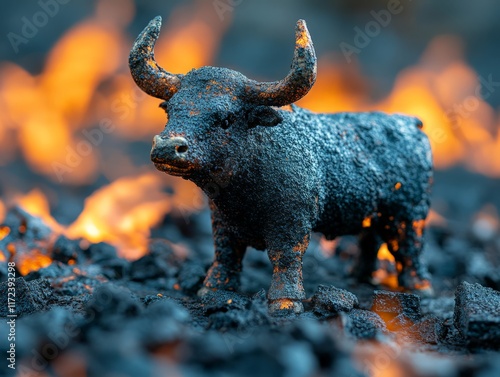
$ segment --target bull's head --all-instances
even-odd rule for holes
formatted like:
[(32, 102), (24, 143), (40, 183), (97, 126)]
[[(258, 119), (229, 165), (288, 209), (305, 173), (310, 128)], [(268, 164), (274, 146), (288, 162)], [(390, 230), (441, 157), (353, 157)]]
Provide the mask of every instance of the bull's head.
[(303, 97), (313, 86), (316, 76), (316, 57), (310, 36), (303, 20), (297, 21), (295, 50), (290, 72), (284, 79), (274, 82), (259, 82), (249, 79), (240, 73), (225, 68), (205, 67), (194, 69), (185, 75), (173, 74), (166, 71), (155, 62), (153, 49), (159, 34), (161, 23), (161, 17), (155, 17), (137, 38), (130, 53), (129, 62), (131, 73), (138, 86), (147, 94), (165, 100), (160, 106), (167, 112), (168, 122), (163, 132), (154, 137), (151, 158), (157, 168), (170, 174), (191, 178), (208, 173), (223, 166), (225, 161), (247, 138), (247, 133), (256, 127), (266, 127), (275, 126), (281, 123), (282, 117), (274, 107), (289, 105)]

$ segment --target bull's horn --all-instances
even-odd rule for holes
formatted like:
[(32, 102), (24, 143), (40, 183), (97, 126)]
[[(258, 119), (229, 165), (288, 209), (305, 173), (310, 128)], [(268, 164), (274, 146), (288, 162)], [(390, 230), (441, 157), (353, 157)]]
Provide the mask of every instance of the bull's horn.
[(149, 23), (136, 39), (129, 55), (129, 65), (132, 76), (137, 85), (145, 92), (150, 95), (165, 100), (169, 99), (180, 89), (180, 76), (167, 72), (157, 64), (154, 58), (154, 47), (155, 43), (158, 38), (161, 25), (161, 17), (157, 16), (152, 20)]
[(282, 106), (287, 105), (299, 100), (307, 94), (315, 82), (317, 69), (317, 62), (312, 41), (304, 20), (298, 20), (296, 28), (296, 41), (294, 55), (290, 71), (286, 77), (280, 81), (270, 82), (258, 82), (253, 80), (249, 80), (246, 86), (245, 91), (247, 98), (252, 102), (263, 105), (276, 106)]

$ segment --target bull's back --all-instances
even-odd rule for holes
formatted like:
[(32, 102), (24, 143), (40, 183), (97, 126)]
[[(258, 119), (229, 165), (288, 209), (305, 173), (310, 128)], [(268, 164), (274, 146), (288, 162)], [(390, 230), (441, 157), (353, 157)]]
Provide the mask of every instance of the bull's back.
[(419, 206), (424, 218), (428, 209), (428, 192), (432, 171), (432, 161), (429, 143), (427, 137), (421, 130), (421, 123), (417, 118), (400, 115), (390, 115), (378, 112), (362, 113), (316, 114), (305, 112), (304, 116), (311, 119), (315, 122), (314, 144), (321, 162), (321, 178), (325, 184), (322, 210), (315, 229), (333, 237), (339, 235), (356, 233), (361, 229), (364, 218), (382, 215), (405, 217), (419, 216), (414, 211)]

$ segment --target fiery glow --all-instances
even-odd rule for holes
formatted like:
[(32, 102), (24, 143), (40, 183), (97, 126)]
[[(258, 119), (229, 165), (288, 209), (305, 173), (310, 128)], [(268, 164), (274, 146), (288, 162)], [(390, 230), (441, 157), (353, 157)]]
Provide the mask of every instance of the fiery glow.
[(367, 217), (363, 219), (362, 226), (364, 228), (369, 228), (371, 225), (371, 217)]
[(52, 259), (48, 256), (42, 253), (38, 249), (33, 249), (27, 252), (17, 253), (16, 254), (15, 258), (16, 262), (16, 267), (23, 276), (24, 276), (33, 271), (36, 271), (40, 269), (48, 266), (52, 263)]
[(377, 257), (380, 260), (386, 260), (390, 262), (395, 263), (395, 259), (388, 249), (387, 244), (383, 243), (378, 252)]
[(71, 238), (77, 238), (82, 237), (92, 242), (107, 242), (116, 246), (122, 256), (133, 259), (140, 257), (145, 253), (151, 228), (159, 223), (167, 212), (171, 211), (172, 207), (182, 211), (193, 212), (199, 204), (196, 195), (191, 196), (189, 200), (183, 196), (191, 191), (185, 189), (183, 181), (173, 180), (170, 184), (176, 192), (172, 197), (162, 190), (168, 181), (162, 175), (152, 173), (134, 177), (122, 178), (98, 190), (86, 199), (84, 209), (78, 218), (67, 230), (67, 235)]
[(318, 63), (318, 76), (316, 84), (308, 95), (298, 103), (315, 111), (325, 112), (340, 111), (364, 111), (379, 110), (391, 113), (403, 113), (417, 116), (424, 122), (424, 130), (430, 138), (436, 168), (444, 168), (460, 163), (475, 171), (491, 176), (500, 176), (500, 160), (496, 157), (500, 148), (500, 133), (494, 131), (500, 127), (496, 122), (495, 112), (481, 96), (488, 96), (488, 77), (479, 77), (463, 60), (463, 49), (457, 38), (442, 36), (432, 41), (418, 64), (403, 71), (398, 75), (391, 93), (382, 101), (374, 102), (369, 99), (369, 84), (366, 78), (361, 77), (355, 64), (344, 66), (327, 57), (321, 58)]
[(41, 190), (37, 189), (33, 189), (33, 190), (23, 196), (19, 196), (15, 198), (14, 202), (18, 205), (24, 210), (34, 216), (39, 217), (48, 225), (55, 231), (61, 233), (63, 228), (57, 222), (50, 214), (50, 209), (49, 202), (47, 198)]
[(446, 225), (447, 223), (446, 219), (434, 210), (431, 209), (426, 219), (426, 225), (429, 226), (433, 225), (442, 226)]
[(380, 246), (377, 257), (381, 264), (380, 268), (373, 273), (373, 278), (378, 284), (382, 284), (395, 290), (398, 288), (397, 273), (389, 271), (383, 267), (385, 260), (385, 263), (395, 264), (395, 259), (393, 255), (389, 251), (386, 242)]
[[(16, 131), (18, 145), (27, 161), (34, 170), (61, 181), (54, 164), (64, 165), (72, 173), (64, 175), (65, 182), (79, 184), (90, 181), (95, 175), (97, 168), (96, 150), (90, 144), (82, 145), (84, 137), (78, 130), (95, 122), (92, 105), (99, 85), (113, 74), (119, 67), (126, 49), (126, 44), (120, 30), (113, 28), (112, 24), (96, 17), (81, 23), (69, 30), (56, 44), (48, 56), (42, 72), (38, 75), (34, 76), (14, 64), (5, 64), (0, 67), (0, 107), (4, 116), (0, 117), (1, 129), (12, 129)], [(0, 145), (8, 145), (10, 138), (0, 134)]]
[(378, 342), (360, 342), (356, 344), (354, 351), (354, 358), (363, 374), (370, 377), (402, 377), (408, 375), (407, 368), (402, 364), (401, 349), (398, 347), (385, 345)]
[(163, 184), (160, 176), (152, 174), (146, 174), (135, 178), (122, 178), (98, 190), (85, 201), (85, 207), (79, 217), (69, 228), (67, 232), (68, 236), (72, 238), (83, 237), (92, 242), (99, 242), (104, 241), (118, 246), (119, 250), (124, 256), (132, 258), (137, 257), (144, 253), (151, 227), (157, 224), (172, 206), (167, 194), (162, 191)]

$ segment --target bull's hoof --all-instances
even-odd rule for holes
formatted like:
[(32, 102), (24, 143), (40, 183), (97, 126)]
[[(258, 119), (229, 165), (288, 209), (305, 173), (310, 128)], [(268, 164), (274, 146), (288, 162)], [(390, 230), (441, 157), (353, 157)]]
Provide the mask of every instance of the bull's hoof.
[(197, 291), (197, 296), (199, 297), (203, 297), (207, 295), (207, 294), (215, 291), (218, 290), (214, 288), (210, 288), (208, 287), (204, 286)]
[(303, 302), (289, 299), (279, 299), (270, 301), (269, 306), (269, 312), (272, 314), (282, 314), (301, 313), (305, 310), (302, 303)]

